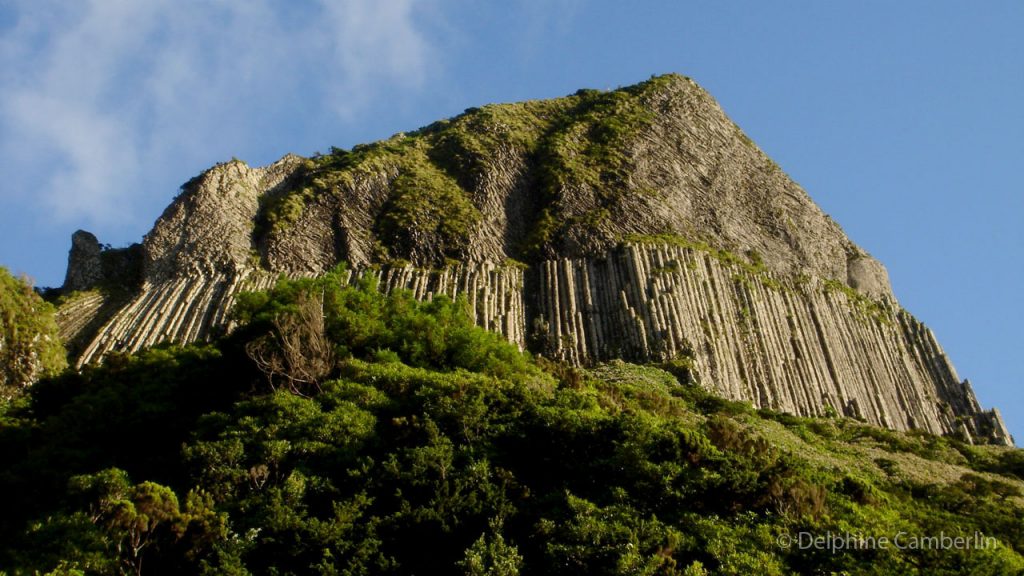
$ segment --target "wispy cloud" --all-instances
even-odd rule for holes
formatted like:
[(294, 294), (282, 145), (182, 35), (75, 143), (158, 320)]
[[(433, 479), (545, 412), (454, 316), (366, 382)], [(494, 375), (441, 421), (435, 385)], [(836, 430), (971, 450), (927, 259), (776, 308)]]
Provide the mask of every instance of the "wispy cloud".
[[(59, 219), (100, 225), (128, 217), (154, 176), (192, 162), (208, 162), (210, 154), (242, 139), (262, 137), (260, 117), (285, 114), (289, 106), (320, 106), (323, 114), (349, 119), (390, 89), (416, 90), (437, 67), (439, 61), (427, 32), (433, 2), (406, 0), (313, 0), (291, 3), (268, 0), (228, 0), (182, 3), (169, 0), (90, 0), (72, 4), (53, 0), (15, 0), (6, 10), (15, 20), (0, 29), (0, 170), (5, 176), (3, 195), (42, 204)], [(190, 175), (178, 173), (169, 176), (183, 181)]]
[(433, 48), (417, 27), (429, 13), (423, 10), (430, 2), (407, 0), (333, 2), (329, 0), (322, 0), (324, 11), (328, 14), (332, 53), (343, 73), (331, 87), (337, 103), (336, 110), (345, 115), (355, 112), (374, 93), (366, 87), (382, 84), (395, 83), (406, 89), (420, 87), (438, 60)]
[(583, 0), (516, 0), (515, 5), (523, 14), (524, 31), (521, 46), (531, 58), (543, 53), (536, 48), (542, 44), (545, 37), (562, 35), (568, 31), (577, 17), (582, 7)]

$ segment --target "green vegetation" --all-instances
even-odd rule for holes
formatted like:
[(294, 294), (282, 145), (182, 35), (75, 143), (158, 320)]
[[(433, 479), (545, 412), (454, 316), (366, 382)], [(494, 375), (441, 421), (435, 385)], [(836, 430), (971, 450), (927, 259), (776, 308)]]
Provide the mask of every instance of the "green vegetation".
[[(387, 176), (390, 196), (375, 215), (374, 231), (385, 248), (380, 258), (406, 258), (419, 264), (440, 263), (447, 257), (459, 257), (467, 247), (468, 234), (481, 216), (472, 196), (488, 166), (511, 155), (527, 160), (537, 175), (533, 211), (537, 216), (519, 249), (524, 257), (549, 249), (561, 228), (578, 224), (597, 226), (606, 220), (627, 190), (626, 176), (630, 166), (629, 150), (638, 135), (654, 121), (654, 113), (646, 99), (678, 78), (667, 75), (635, 86), (611, 91), (583, 90), (564, 98), (471, 108), (460, 116), (373, 144), (356, 146), (350, 151), (335, 148), (306, 162), (283, 190), (261, 199), (259, 222), (261, 233), (281, 233), (296, 222), (308, 204), (325, 195), (341, 197), (341, 189), (353, 186), (357, 175)], [(563, 216), (560, 201), (564, 189), (581, 186), (593, 189), (597, 203), (588, 213), (575, 219)]]
[(5, 268), (0, 267), (0, 406), (4, 405), (38, 377), (54, 375), (66, 367), (66, 355), (57, 333), (53, 307), (36, 294), (28, 282), (14, 278)]
[[(529, 358), (494, 334), (473, 326), (462, 302), (439, 298), (424, 304), (401, 292), (381, 296), (370, 274), (352, 288), (341, 283), (337, 272), (316, 280), (283, 281), (272, 292), (244, 295), (237, 306), (241, 329), (215, 345), (157, 348), (40, 382), (0, 419), (0, 510), (0, 566), (10, 574), (503, 574), (785, 574), (789, 573), (1008, 574), (1024, 572), (1022, 452), (963, 444), (954, 440), (882, 430), (849, 420), (795, 418), (715, 397), (694, 384), (693, 363), (683, 356), (658, 367), (616, 362), (586, 370)], [(816, 550), (778, 544), (800, 534), (852, 533), (870, 537), (905, 535), (973, 535), (976, 530), (996, 540), (994, 548), (963, 550)]]
[(293, 178), (292, 186), (279, 193), (263, 197), (258, 221), (263, 232), (282, 231), (297, 222), (306, 206), (315, 199), (324, 195), (339, 195), (341, 186), (352, 186), (353, 174), (373, 170), (397, 174), (391, 181), (390, 194), (377, 217), (374, 231), (390, 253), (381, 254), (381, 258), (404, 257), (419, 263), (439, 263), (449, 256), (458, 256), (468, 245), (470, 231), (480, 217), (468, 194), (454, 179), (427, 157), (432, 143), (421, 135), (397, 135), (389, 140), (355, 148), (351, 151), (332, 149), (330, 154), (317, 157), (305, 164)]
[(434, 142), (430, 153), (431, 159), (441, 166), (466, 189), (473, 189), (489, 163), (501, 158), (510, 151), (525, 151), (530, 154), (536, 150), (541, 139), (572, 106), (568, 99), (549, 100), (504, 104), (495, 104), (469, 109), (463, 114), (450, 120), (438, 122), (423, 130)]
[(859, 292), (841, 281), (831, 279), (827, 279), (824, 284), (826, 293), (833, 292), (839, 292), (845, 295), (852, 310), (860, 314), (864, 317), (872, 319), (877, 322), (887, 324), (892, 323), (892, 310), (886, 303), (871, 298)]
[[(627, 177), (631, 165), (630, 150), (636, 139), (656, 118), (646, 98), (675, 79), (669, 75), (627, 88), (612, 91), (582, 90), (563, 100), (572, 107), (546, 132), (533, 153), (540, 179), (542, 216), (536, 223), (522, 248), (526, 254), (549, 253), (558, 231), (580, 224), (591, 230), (597, 230), (609, 217), (628, 190)], [(559, 204), (564, 190), (572, 188), (590, 188), (597, 204), (588, 212), (572, 218), (554, 218), (564, 207)]]
[(777, 290), (783, 290), (783, 285), (770, 276), (769, 272), (760, 255), (754, 251), (750, 251), (746, 258), (723, 249), (716, 248), (701, 240), (694, 240), (674, 234), (666, 234), (648, 235), (633, 234), (625, 236), (624, 243), (677, 246), (683, 248), (707, 253), (726, 266), (737, 269), (738, 273), (734, 278), (739, 284), (747, 285), (751, 282), (756, 281), (768, 289)]
[[(391, 196), (378, 220), (375, 233), (395, 253), (401, 255), (409, 254), (415, 262), (441, 262), (448, 255), (457, 254), (468, 246), (470, 232), (480, 218), (480, 213), (454, 179), (429, 161), (425, 150), (420, 148), (403, 158), (399, 175), (393, 182)], [(425, 250), (431, 251), (424, 254), (418, 253)]]
[(279, 230), (286, 229), (299, 220), (306, 204), (315, 198), (317, 190), (307, 185), (290, 190), (286, 193), (277, 195), (268, 195), (261, 197), (261, 222), (266, 230)]
[(608, 92), (581, 90), (572, 97), (573, 106), (564, 121), (555, 126), (540, 144), (542, 175), (552, 193), (567, 186), (585, 184), (593, 187), (598, 194), (609, 200), (612, 194), (621, 193), (629, 161), (626, 152), (631, 141), (641, 130), (653, 122), (654, 114), (642, 101), (642, 96), (651, 86), (646, 83), (629, 88)]

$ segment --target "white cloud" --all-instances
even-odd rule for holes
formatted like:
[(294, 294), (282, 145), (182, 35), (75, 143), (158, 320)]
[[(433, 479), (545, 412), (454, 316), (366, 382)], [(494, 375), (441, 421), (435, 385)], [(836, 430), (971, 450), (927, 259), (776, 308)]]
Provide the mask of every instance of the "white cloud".
[[(96, 210), (104, 210), (104, 218), (119, 219), (127, 216), (118, 191), (119, 182), (137, 178), (134, 148), (126, 144), (134, 139), (125, 124), (73, 100), (29, 92), (11, 95), (5, 99), (4, 112), (13, 117), (14, 130), (8, 134), (17, 138), (13, 146), (20, 147), (21, 165), (30, 168), (14, 181), (34, 181), (28, 191), (60, 220), (80, 215), (93, 216)], [(41, 157), (50, 157), (51, 161), (44, 161)]]
[(421, 31), (435, 14), (433, 2), (422, 0), (352, 0), (345, 2), (320, 0), (328, 21), (330, 52), (342, 72), (329, 87), (328, 95), (334, 104), (334, 110), (348, 118), (365, 105), (368, 99), (377, 95), (370, 87), (382, 84), (393, 84), (404, 90), (420, 88), (438, 61), (434, 48)]
[(51, 0), (15, 0), (10, 10), (18, 20), (0, 39), (0, 169), (5, 174), (4, 193), (46, 205), (59, 219), (100, 225), (125, 218), (147, 192), (165, 198), (172, 190), (144, 191), (159, 174), (182, 181), (192, 174), (173, 173), (175, 163), (210, 163), (210, 154), (243, 139), (260, 137), (261, 118), (298, 106), (325, 108), (321, 113), (349, 119), (393, 88), (410, 91), (421, 87), (440, 61), (428, 37), (433, 2), (406, 0), (313, 0), (297, 4), (268, 0), (223, 0), (207, 2), (176, 2), (169, 0), (91, 0), (73, 4)]

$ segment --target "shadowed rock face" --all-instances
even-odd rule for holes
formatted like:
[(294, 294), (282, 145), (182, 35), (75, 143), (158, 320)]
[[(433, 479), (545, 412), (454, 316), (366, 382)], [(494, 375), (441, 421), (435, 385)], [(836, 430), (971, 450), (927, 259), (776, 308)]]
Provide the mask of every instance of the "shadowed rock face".
[(64, 284), (64, 288), (69, 291), (78, 291), (87, 290), (95, 286), (102, 280), (103, 274), (101, 259), (102, 246), (94, 235), (84, 230), (78, 230), (72, 236), (72, 246), (69, 254), (68, 267)]
[[(310, 159), (290, 155), (269, 166), (255, 169), (237, 160), (217, 166), (187, 183), (141, 244), (141, 284), (114, 305), (106, 296), (75, 300), (77, 308), (59, 314), (63, 326), (76, 326), (78, 364), (96, 360), (109, 350), (134, 350), (166, 340), (184, 342), (205, 339), (230, 328), (228, 312), (238, 291), (269, 288), (279, 275), (313, 277), (346, 260), (357, 274), (379, 273), (384, 289), (408, 288), (424, 299), (439, 293), (467, 296), (478, 322), (521, 345), (568, 362), (583, 364), (611, 359), (664, 360), (683, 354), (691, 356), (703, 385), (730, 397), (798, 414), (840, 413), (898, 429), (916, 428), (1009, 442), (998, 413), (983, 413), (930, 332), (897, 305), (884, 267), (849, 240), (840, 228), (730, 121), (711, 97), (688, 78), (666, 76), (614, 92), (585, 91), (556, 100), (487, 106), (386, 141)], [(96, 239), (80, 231), (75, 236), (66, 288), (83, 289), (103, 283), (95, 277)]]

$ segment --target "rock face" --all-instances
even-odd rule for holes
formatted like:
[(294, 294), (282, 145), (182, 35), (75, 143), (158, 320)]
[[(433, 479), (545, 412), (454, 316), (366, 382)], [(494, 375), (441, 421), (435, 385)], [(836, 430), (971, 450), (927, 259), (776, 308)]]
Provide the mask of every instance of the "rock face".
[(101, 245), (94, 235), (84, 230), (78, 230), (72, 236), (72, 246), (69, 254), (67, 271), (64, 286), (68, 291), (81, 291), (88, 290), (100, 283), (103, 277), (103, 272), (101, 258), (102, 249)]
[(541, 328), (545, 353), (574, 364), (622, 357), (665, 361), (681, 355), (691, 357), (701, 382), (722, 396), (789, 413), (822, 416), (834, 413), (901, 430), (923, 429), (936, 434), (958, 431), (967, 437), (992, 437), (1003, 443), (1009, 439), (998, 412), (982, 412), (968, 382), (961, 382), (931, 331), (905, 311), (810, 277), (796, 281), (748, 269), (708, 252), (677, 246), (632, 244), (607, 254), (602, 259), (566, 259), (545, 261), (540, 268), (540, 306), (535, 325)]
[(239, 291), (265, 289), (273, 285), (276, 275), (260, 270), (251, 239), (260, 195), (270, 193), (302, 161), (298, 157), (288, 156), (271, 166), (253, 169), (238, 161), (218, 165), (187, 184), (183, 192), (165, 211), (142, 244), (142, 283), (135, 292), (122, 299), (94, 335), (87, 329), (111, 298), (97, 295), (89, 299), (78, 299), (74, 310), (61, 310), (58, 315), (70, 338), (78, 338), (84, 329), (89, 340), (82, 346), (76, 360), (79, 366), (96, 359), (111, 350), (133, 351), (165, 341), (190, 342), (206, 338), (226, 327), (232, 300)]
[[(231, 329), (229, 311), (239, 291), (266, 289), (280, 276), (318, 276), (344, 260), (357, 274), (380, 274), (382, 289), (407, 288), (423, 299), (437, 294), (466, 295), (479, 323), (523, 347), (572, 363), (585, 364), (616, 358), (659, 361), (689, 355), (703, 385), (729, 397), (800, 415), (843, 414), (897, 429), (915, 428), (1004, 443), (1012, 442), (996, 412), (982, 412), (968, 383), (961, 382), (930, 331), (897, 305), (884, 267), (850, 241), (836, 224), (729, 120), (712, 98), (689, 79), (671, 75), (613, 92), (585, 91), (557, 100), (487, 106), (382, 142), (308, 159), (290, 155), (265, 168), (252, 168), (238, 161), (218, 165), (186, 184), (137, 249), (138, 281), (117, 299), (105, 291), (69, 302), (58, 316), (63, 331), (83, 343), (74, 352), (78, 365), (97, 360), (110, 350), (134, 350), (163, 341), (191, 342)], [(132, 270), (131, 265), (95, 267), (105, 256), (92, 236), (79, 231), (74, 237), (66, 289), (81, 290), (111, 282), (109, 269)]]

